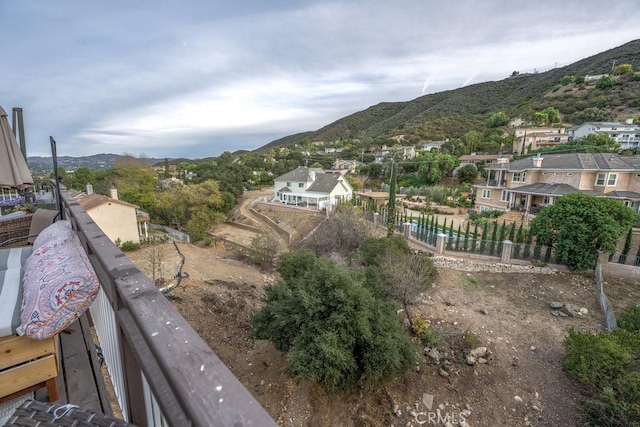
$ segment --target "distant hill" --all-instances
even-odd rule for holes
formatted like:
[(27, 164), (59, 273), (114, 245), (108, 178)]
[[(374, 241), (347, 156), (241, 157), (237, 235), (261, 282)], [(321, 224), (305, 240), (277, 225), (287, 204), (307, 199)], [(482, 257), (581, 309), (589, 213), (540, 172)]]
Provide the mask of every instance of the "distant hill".
[(608, 108), (616, 119), (622, 119), (627, 114), (640, 112), (640, 81), (635, 77), (625, 84), (623, 89), (616, 87), (598, 92), (579, 90), (579, 88), (562, 88), (560, 83), (564, 75), (582, 76), (609, 73), (613, 64), (630, 63), (636, 72), (640, 70), (640, 40), (636, 40), (563, 67), (536, 74), (518, 74), (501, 80), (476, 84), (456, 89), (423, 96), (407, 102), (384, 102), (338, 120), (316, 131), (294, 134), (274, 141), (254, 151), (262, 152), (275, 147), (292, 145), (300, 142), (307, 137), (313, 141), (334, 141), (345, 137), (364, 138), (388, 137), (399, 134), (410, 134), (426, 140), (437, 140), (446, 137), (460, 137), (470, 130), (481, 128), (488, 117), (493, 112), (504, 111), (512, 117), (523, 116), (550, 106), (558, 107), (564, 119), (570, 123), (586, 108)]
[[(61, 156), (58, 157), (58, 166), (67, 169), (74, 170), (80, 167), (87, 167), (92, 170), (99, 170), (113, 168), (115, 164), (116, 159), (122, 156), (115, 154), (99, 154), (95, 155), (79, 157)], [(42, 157), (37, 156), (33, 157), (28, 157), (27, 161), (30, 169), (44, 171), (51, 171), (53, 168), (53, 162), (52, 157)], [(164, 159), (155, 159), (149, 158), (144, 160), (149, 162), (150, 165), (161, 161), (164, 162)]]

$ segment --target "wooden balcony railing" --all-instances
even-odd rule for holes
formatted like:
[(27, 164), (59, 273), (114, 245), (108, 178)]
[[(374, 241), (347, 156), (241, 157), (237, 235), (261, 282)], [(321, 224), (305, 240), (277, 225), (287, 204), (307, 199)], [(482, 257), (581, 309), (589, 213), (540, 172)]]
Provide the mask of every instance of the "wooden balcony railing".
[(85, 248), (102, 286), (99, 296), (91, 308), (92, 317), (124, 418), (128, 421), (141, 426), (267, 426), (275, 424), (268, 414), (147, 277), (135, 267), (98, 227), (79, 204), (62, 189), (60, 193), (63, 218), (70, 220)]

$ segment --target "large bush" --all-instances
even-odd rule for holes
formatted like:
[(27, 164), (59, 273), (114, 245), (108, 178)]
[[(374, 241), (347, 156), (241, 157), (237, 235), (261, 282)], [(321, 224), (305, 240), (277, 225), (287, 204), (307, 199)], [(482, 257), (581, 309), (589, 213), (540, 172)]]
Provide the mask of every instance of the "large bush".
[(622, 313), (620, 318), (618, 321), (618, 326), (629, 331), (636, 332), (640, 332), (640, 304), (637, 304)]
[(624, 328), (628, 325), (622, 319), (637, 319), (639, 310), (635, 307), (623, 313), (620, 324), (625, 326), (610, 332), (604, 332), (594, 335), (590, 333), (581, 333), (571, 329), (564, 343), (566, 354), (564, 365), (566, 372), (587, 386), (591, 396), (584, 404), (584, 410), (590, 425), (597, 426), (640, 426), (640, 344), (640, 334), (632, 323), (629, 330)]
[(598, 251), (613, 252), (620, 237), (635, 223), (637, 216), (633, 211), (616, 200), (575, 193), (566, 195), (556, 201), (553, 205), (543, 208), (536, 216), (532, 222), (531, 229), (532, 234), (536, 235), (540, 244), (555, 247), (556, 258), (567, 266), (573, 271), (592, 269), (596, 266)]
[(369, 388), (374, 388), (401, 376), (414, 365), (416, 358), (416, 349), (410, 338), (404, 331), (396, 315), (394, 304), (377, 297), (364, 285), (364, 275), (352, 272), (325, 259), (318, 258), (310, 251), (304, 250), (297, 253), (283, 254), (276, 268), (283, 278), (274, 285), (266, 287), (265, 306), (252, 317), (252, 337), (269, 340), (280, 350), (287, 353), (287, 372), (298, 377), (316, 382), (331, 392), (345, 392), (359, 382)]

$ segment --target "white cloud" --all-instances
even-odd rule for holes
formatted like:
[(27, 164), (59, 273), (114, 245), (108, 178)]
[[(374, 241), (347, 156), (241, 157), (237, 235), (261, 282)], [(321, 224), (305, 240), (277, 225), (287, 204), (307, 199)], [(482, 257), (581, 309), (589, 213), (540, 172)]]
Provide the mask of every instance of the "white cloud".
[(207, 156), (253, 144), (255, 148), (287, 134), (316, 129), (346, 115), (384, 101), (404, 101), (429, 93), (508, 76), (513, 71), (530, 72), (567, 64), (635, 39), (640, 12), (632, 0), (618, 1), (604, 12), (595, 0), (558, 2), (548, 0), (519, 4), (504, 0), (485, 2), (462, 0), (435, 3), (413, 0), (385, 1), (275, 2), (209, 2), (197, 0), (183, 4), (160, 0), (115, 5), (65, 0), (52, 4), (44, 0), (4, 3), (0, 7), (0, 38), (16, 42), (0, 44), (0, 74), (5, 79), (0, 88), (0, 101), (6, 109), (16, 105), (24, 107), (30, 155), (47, 155), (49, 133), (59, 138), (61, 154), (89, 154), (100, 151), (131, 152), (139, 150), (160, 158), (183, 147), (187, 156)]

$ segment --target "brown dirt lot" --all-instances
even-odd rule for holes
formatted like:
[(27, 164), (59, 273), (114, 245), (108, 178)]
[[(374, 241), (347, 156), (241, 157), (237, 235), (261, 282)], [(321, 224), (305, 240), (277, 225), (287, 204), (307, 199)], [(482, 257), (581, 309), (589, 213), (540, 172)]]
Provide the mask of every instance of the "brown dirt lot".
[[(290, 378), (283, 373), (287, 358), (267, 342), (249, 340), (250, 316), (259, 308), (264, 286), (275, 279), (272, 275), (263, 273), (237, 259), (233, 250), (220, 244), (210, 247), (180, 244), (179, 248), (186, 257), (184, 269), (190, 275), (173, 292), (174, 305), (279, 424), (289, 426), (369, 426), (442, 425), (446, 415), (453, 421), (459, 420), (459, 413), (466, 408), (471, 412), (466, 421), (472, 426), (577, 426), (583, 424), (579, 406), (584, 397), (578, 384), (563, 374), (561, 363), (563, 356), (562, 342), (567, 326), (586, 331), (601, 331), (602, 317), (594, 295), (594, 278), (586, 275), (468, 272), (440, 268), (436, 282), (420, 299), (414, 309), (430, 322), (432, 328), (442, 331), (453, 344), (440, 349), (451, 359), (454, 374), (443, 377), (434, 363), (426, 358), (416, 371), (408, 373), (404, 379), (376, 392), (355, 391), (344, 396), (330, 396), (314, 384)], [(617, 312), (640, 299), (640, 284), (609, 279), (605, 288)], [(551, 316), (547, 303), (554, 300), (569, 302), (587, 309), (589, 314), (574, 318)], [(484, 345), (493, 353), (486, 364), (471, 366), (462, 363), (461, 347)], [(178, 259), (172, 244), (165, 246), (165, 275), (170, 278)], [(141, 269), (150, 275), (145, 248), (127, 254)], [(421, 401), (424, 393), (433, 395), (434, 404), (430, 412)], [(302, 221), (303, 214), (297, 212), (283, 221)], [(391, 411), (394, 400), (402, 412), (399, 417)], [(440, 424), (437, 418), (438, 409), (441, 415)]]

